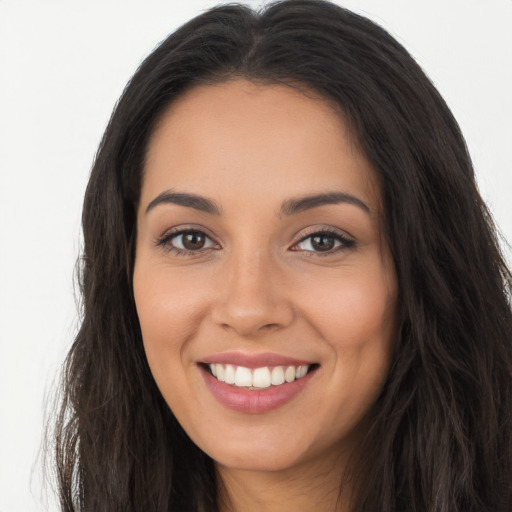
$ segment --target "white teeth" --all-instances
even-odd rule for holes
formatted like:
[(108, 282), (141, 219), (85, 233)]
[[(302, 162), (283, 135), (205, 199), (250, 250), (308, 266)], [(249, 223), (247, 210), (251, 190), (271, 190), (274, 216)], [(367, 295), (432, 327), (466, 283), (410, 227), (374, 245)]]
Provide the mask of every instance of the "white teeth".
[(231, 365), (226, 365), (224, 376), (224, 381), (228, 384), (234, 384), (235, 382), (235, 368)]
[(298, 368), (296, 372), (296, 378), (298, 379), (303, 377), (306, 375), (308, 368), (308, 366), (304, 365)]
[(286, 382), (289, 382), (287, 383), (294, 381), (296, 376), (296, 372), (295, 367), (291, 366), (290, 366), (288, 367), (287, 367), (284, 374)]
[(273, 368), (271, 376), (271, 384), (274, 385), (280, 385), (284, 383), (285, 379), (283, 367), (279, 366)]
[(271, 376), (270, 371), (267, 366), (262, 368), (255, 369), (252, 378), (252, 386), (256, 388), (268, 388), (271, 384)]
[(253, 386), (252, 377), (251, 369), (240, 366), (238, 366), (235, 373), (235, 379), (234, 384), (238, 387), (249, 387)]
[(270, 387), (271, 385), (276, 386), (292, 382), (305, 376), (309, 370), (309, 365), (302, 365), (297, 367), (291, 366), (286, 367), (282, 366), (273, 367), (271, 371), (268, 367), (261, 367), (252, 370), (242, 366), (235, 366), (230, 364), (224, 365), (218, 363), (209, 365), (212, 375), (216, 377), (219, 381), (238, 387), (257, 389), (264, 389)]

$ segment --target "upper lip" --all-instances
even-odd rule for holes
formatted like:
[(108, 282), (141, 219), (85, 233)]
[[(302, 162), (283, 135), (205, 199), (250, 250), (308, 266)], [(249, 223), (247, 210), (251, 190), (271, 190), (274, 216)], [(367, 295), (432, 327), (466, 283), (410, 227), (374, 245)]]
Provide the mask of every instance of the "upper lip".
[(314, 364), (313, 362), (268, 352), (266, 353), (250, 354), (238, 352), (224, 352), (207, 356), (200, 362), (208, 364), (230, 364), (236, 366), (241, 366), (253, 369), (256, 368), (268, 366), (293, 366), (310, 365)]

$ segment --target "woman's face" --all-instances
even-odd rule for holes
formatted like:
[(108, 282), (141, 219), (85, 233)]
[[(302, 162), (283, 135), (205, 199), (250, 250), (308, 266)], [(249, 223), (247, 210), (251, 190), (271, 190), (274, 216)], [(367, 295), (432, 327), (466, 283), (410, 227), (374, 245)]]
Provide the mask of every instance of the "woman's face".
[(378, 183), (368, 163), (351, 140), (342, 120), (324, 101), (283, 85), (257, 85), (239, 79), (215, 86), (197, 86), (174, 103), (162, 119), (149, 144), (138, 217), (134, 293), (148, 362), (161, 393), (191, 439), (223, 467), (269, 471), (291, 468), (349, 450), (364, 429), (365, 418), (379, 394), (387, 374), (395, 338), (396, 277), (388, 248), (380, 232), (381, 222)]

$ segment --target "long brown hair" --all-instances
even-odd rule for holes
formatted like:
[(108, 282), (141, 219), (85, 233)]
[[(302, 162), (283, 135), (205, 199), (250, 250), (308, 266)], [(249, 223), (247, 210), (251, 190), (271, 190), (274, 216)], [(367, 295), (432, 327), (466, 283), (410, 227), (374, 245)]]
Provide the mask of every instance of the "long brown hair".
[(161, 396), (146, 362), (132, 290), (136, 212), (148, 140), (161, 114), (183, 91), (200, 83), (218, 83), (237, 76), (270, 83), (304, 84), (340, 108), (353, 136), (379, 176), (384, 206), (384, 231), (393, 256), (399, 283), (399, 338), (392, 368), (377, 405), (377, 413), (365, 443), (359, 465), (365, 480), (356, 499), (354, 512), (509, 512), (512, 508), (512, 318), (510, 303), (512, 277), (501, 256), (492, 219), (477, 190), (472, 165), (460, 130), (443, 99), (407, 51), (377, 24), (323, 0), (291, 0), (274, 3), (258, 13), (239, 5), (220, 6), (203, 13), (172, 34), (144, 61), (127, 86), (114, 111), (99, 148), (86, 193), (83, 214), (84, 249), (79, 263), (83, 313), (80, 330), (67, 359), (63, 379), (63, 401), (56, 427), (56, 462), (62, 511), (217, 511), (214, 462), (190, 441)]

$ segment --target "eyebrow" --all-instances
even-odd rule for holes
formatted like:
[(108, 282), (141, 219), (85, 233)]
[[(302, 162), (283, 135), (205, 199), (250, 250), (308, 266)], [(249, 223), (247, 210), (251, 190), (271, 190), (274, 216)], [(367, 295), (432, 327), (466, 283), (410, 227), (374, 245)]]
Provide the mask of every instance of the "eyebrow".
[(284, 202), (280, 210), (279, 215), (293, 215), (314, 208), (325, 205), (339, 204), (344, 203), (353, 205), (360, 208), (366, 213), (370, 213), (370, 207), (361, 200), (353, 195), (341, 192), (325, 192), (327, 193), (322, 193), (305, 196), (295, 199), (291, 199)]
[(189, 193), (182, 193), (169, 191), (165, 191), (157, 196), (157, 197), (150, 202), (146, 210), (146, 214), (160, 204), (174, 204), (195, 209), (209, 214), (220, 215), (221, 211), (214, 201), (198, 195)]
[[(321, 206), (344, 203), (353, 205), (360, 208), (366, 213), (370, 213), (370, 208), (361, 200), (353, 195), (341, 192), (326, 192), (324, 193), (314, 194), (288, 200), (283, 203), (278, 214), (280, 216), (284, 215), (289, 216)], [(217, 215), (221, 215), (221, 209), (214, 201), (199, 195), (188, 193), (164, 191), (151, 201), (146, 210), (146, 214), (160, 204), (174, 204), (195, 209), (207, 213)]]

